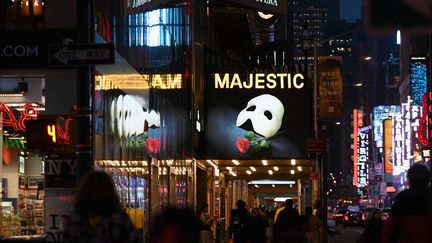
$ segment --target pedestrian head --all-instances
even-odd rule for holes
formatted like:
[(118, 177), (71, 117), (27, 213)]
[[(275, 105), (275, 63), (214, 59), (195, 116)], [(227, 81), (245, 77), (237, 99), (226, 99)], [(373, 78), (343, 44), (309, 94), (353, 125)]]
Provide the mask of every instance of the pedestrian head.
[(427, 168), (427, 167), (422, 164), (418, 163), (415, 163), (408, 171), (408, 180), (412, 188), (413, 187), (426, 187), (430, 181), (431, 179), (431, 175)]
[(285, 208), (289, 208), (289, 209), (293, 208), (293, 206), (294, 204), (292, 199), (286, 199), (285, 202)]
[(259, 216), (260, 214), (260, 210), (257, 208), (253, 208), (252, 211), (252, 216)]
[(75, 202), (75, 210), (78, 215), (84, 218), (86, 218), (91, 215), (105, 216), (109, 215), (114, 212), (120, 210), (121, 208), (118, 196), (115, 190), (114, 185), (109, 175), (104, 172), (99, 172), (91, 171), (86, 174), (82, 179), (78, 188), (76, 197)]
[(313, 212), (312, 208), (313, 207), (310, 206), (306, 207), (305, 212), (307, 216), (311, 216)]
[(185, 209), (169, 208), (160, 214), (155, 220), (150, 235), (150, 243), (200, 243), (200, 224), (198, 218), (194, 215), (192, 211)]
[(239, 209), (244, 209), (246, 207), (246, 203), (242, 200), (238, 200), (237, 203), (238, 210)]
[(208, 210), (208, 205), (209, 207), (208, 203), (204, 202), (202, 205), (202, 209), (201, 207), (202, 212), (207, 212)]

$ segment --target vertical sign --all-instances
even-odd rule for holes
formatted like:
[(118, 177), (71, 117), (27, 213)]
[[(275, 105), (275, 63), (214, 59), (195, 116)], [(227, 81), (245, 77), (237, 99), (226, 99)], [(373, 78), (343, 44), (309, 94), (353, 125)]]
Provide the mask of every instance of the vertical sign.
[(342, 117), (343, 109), (342, 103), (343, 98), (342, 91), (342, 57), (326, 56), (319, 58), (320, 80), (319, 86), (320, 104), (320, 118), (327, 119), (334, 119)]
[(427, 72), (428, 67), (428, 62), (427, 57), (423, 56), (410, 56), (410, 83), (411, 97), (413, 100), (413, 105), (422, 106), (422, 97), (425, 92), (427, 92), (428, 77)]
[[(3, 187), (2, 183), (3, 173), (2, 169), (3, 161), (3, 114), (4, 113), (0, 112), (0, 192), (3, 192)], [(0, 203), (2, 199), (2, 196), (0, 196)]]
[(422, 111), (422, 106), (412, 105), (411, 108), (411, 135), (412, 153), (413, 161), (414, 163), (422, 160), (421, 145), (419, 140), (418, 133)]
[(410, 113), (411, 107), (410, 102), (407, 103), (403, 104), (402, 105), (402, 137), (403, 135), (402, 149), (403, 153), (402, 166), (409, 169), (411, 157), (412, 152), (411, 139), (411, 111)]
[(427, 104), (428, 106), (427, 115), (428, 133), (427, 132), (428, 136), (427, 137), (430, 142), (432, 139), (432, 91), (429, 91), (427, 97)]
[(392, 126), (392, 119), (387, 119), (383, 121), (384, 125), (383, 135), (384, 139), (384, 149), (383, 153), (384, 159), (384, 163), (385, 173), (392, 173), (393, 171), (393, 162), (392, 139), (393, 135)]
[(353, 164), (353, 184), (358, 187), (359, 187), (359, 173), (358, 169), (359, 147), (359, 129), (364, 126), (363, 125), (363, 110), (358, 109), (354, 109), (353, 112)]
[(358, 137), (358, 161), (357, 165), (358, 175), (358, 186), (359, 188), (367, 186), (368, 180), (368, 167), (367, 163), (369, 155), (368, 152), (369, 138), (369, 134), (368, 136), (369, 131), (364, 131), (366, 132), (359, 132)]
[(398, 175), (401, 173), (401, 169), (403, 164), (403, 132), (403, 128), (402, 115), (395, 115), (392, 119), (393, 131), (392, 129), (393, 137), (393, 175)]

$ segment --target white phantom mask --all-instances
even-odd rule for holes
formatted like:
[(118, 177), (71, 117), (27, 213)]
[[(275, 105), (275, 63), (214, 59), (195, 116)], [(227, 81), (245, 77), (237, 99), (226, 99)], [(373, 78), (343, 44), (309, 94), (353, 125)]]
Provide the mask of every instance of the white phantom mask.
[(130, 95), (120, 95), (112, 100), (110, 110), (111, 122), (111, 126), (112, 132), (117, 134), (121, 138), (127, 138), (136, 135), (138, 136), (144, 132), (144, 124), (148, 117), (148, 112), (144, 111), (142, 106)]
[(252, 99), (248, 102), (247, 107), (240, 112), (237, 118), (236, 125), (238, 127), (242, 126), (247, 120), (251, 121), (254, 131), (259, 134), (267, 138), (272, 136), (276, 134), (282, 125), (282, 121), (284, 113), (284, 107), (282, 103), (279, 99), (272, 95), (267, 94), (263, 94)]

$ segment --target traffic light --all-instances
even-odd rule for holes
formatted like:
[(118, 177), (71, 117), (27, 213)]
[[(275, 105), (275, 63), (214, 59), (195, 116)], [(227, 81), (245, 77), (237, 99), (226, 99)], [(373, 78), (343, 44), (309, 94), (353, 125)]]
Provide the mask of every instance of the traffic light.
[(55, 119), (43, 119), (39, 120), (30, 120), (26, 121), (26, 126), (27, 130), (26, 133), (27, 149), (35, 149), (46, 150), (56, 146), (58, 141), (57, 136), (56, 127), (56, 123)]

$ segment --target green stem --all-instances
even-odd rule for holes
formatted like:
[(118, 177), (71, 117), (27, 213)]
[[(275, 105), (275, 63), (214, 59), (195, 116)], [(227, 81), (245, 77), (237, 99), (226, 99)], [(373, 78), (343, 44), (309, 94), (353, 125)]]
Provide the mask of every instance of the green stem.
[(263, 137), (265, 138), (261, 138), (251, 142), (252, 143), (257, 143), (263, 140), (268, 140), (273, 137), (282, 133), (286, 132), (288, 131), (282, 131), (280, 132), (279, 132), (267, 138)]

